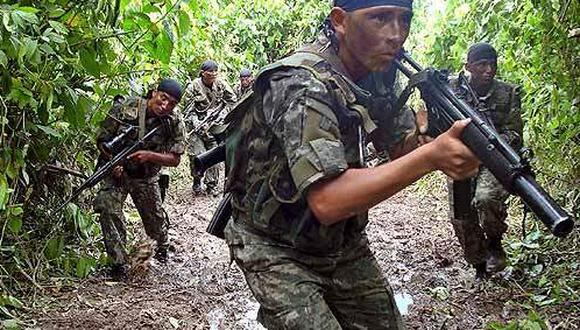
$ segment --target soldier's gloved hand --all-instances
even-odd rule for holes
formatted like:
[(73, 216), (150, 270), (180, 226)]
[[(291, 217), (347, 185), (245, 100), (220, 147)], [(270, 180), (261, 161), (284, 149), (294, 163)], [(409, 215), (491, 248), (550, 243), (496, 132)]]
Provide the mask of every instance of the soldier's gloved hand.
[(152, 158), (152, 153), (151, 151), (143, 150), (139, 150), (132, 154), (127, 157), (128, 160), (131, 160), (140, 163), (150, 162)]
[(431, 163), (434, 168), (442, 171), (455, 180), (462, 180), (476, 175), (479, 169), (480, 162), (472, 152), (460, 139), (462, 133), (465, 128), (472, 121), (469, 119), (455, 122), (451, 128), (444, 133), (438, 136), (433, 142), (428, 144), (425, 148), (431, 148), (431, 155), (430, 159)]
[(113, 177), (117, 178), (118, 179), (122, 177), (124, 170), (124, 169), (120, 164), (112, 169), (112, 173)]

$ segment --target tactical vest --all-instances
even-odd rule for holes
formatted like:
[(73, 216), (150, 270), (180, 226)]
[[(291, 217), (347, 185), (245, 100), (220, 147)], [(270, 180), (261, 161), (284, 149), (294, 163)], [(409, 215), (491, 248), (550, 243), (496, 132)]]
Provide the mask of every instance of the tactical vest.
[[(308, 70), (315, 78), (324, 83), (336, 103), (331, 107), (338, 120), (341, 134), (358, 134), (356, 138), (342, 139), (346, 152), (345, 156), (349, 167), (364, 167), (365, 136), (377, 128), (366, 108), (359, 103), (360, 98), (370, 98), (369, 93), (361, 89), (346, 77), (334, 70), (326, 59), (317, 54), (308, 52), (298, 52), (265, 68), (258, 74), (254, 91), (246, 95), (225, 119), (227, 125), (226, 152), (226, 169), (227, 179), (226, 190), (233, 193), (234, 218), (237, 219), (236, 212), (246, 214), (244, 221), (252, 228), (274, 240), (311, 253), (330, 253), (338, 250), (351, 242), (358, 242), (368, 221), (367, 215), (363, 214), (330, 226), (321, 226), (309, 210), (305, 198), (301, 198), (293, 182), (284, 182), (289, 175), (271, 176), (268, 182), (263, 184), (258, 195), (269, 195), (268, 189), (276, 198), (255, 202), (259, 219), (246, 219), (254, 217), (256, 210), (244, 210), (242, 203), (236, 196), (246, 195), (245, 178), (248, 168), (249, 136), (254, 124), (254, 107), (261, 106), (261, 97), (255, 97), (256, 91), (261, 89), (262, 79), (275, 70), (295, 68)], [(289, 222), (279, 216), (281, 212), (294, 221)], [(289, 171), (285, 168), (273, 170)]]

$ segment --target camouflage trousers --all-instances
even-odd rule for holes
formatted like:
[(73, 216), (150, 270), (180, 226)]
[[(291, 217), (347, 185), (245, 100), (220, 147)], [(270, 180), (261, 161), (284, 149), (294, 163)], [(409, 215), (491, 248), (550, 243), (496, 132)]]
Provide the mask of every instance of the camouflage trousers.
[[(473, 265), (485, 262), (487, 257), (488, 245), (490, 241), (501, 241), (503, 235), (507, 230), (507, 225), (505, 221), (507, 217), (507, 206), (505, 202), (509, 194), (488, 169), (482, 167), (479, 173), (475, 179), (475, 189), (471, 203), (472, 213), (468, 216), (460, 217), (454, 216), (452, 211), (451, 218), (455, 233), (458, 238), (463, 250), (466, 261)], [(456, 201), (451, 201), (451, 206)]]
[(125, 201), (130, 194), (142, 220), (147, 235), (157, 241), (157, 247), (168, 246), (168, 233), (169, 221), (163, 208), (159, 184), (159, 178), (157, 175), (146, 179), (132, 179), (124, 176), (121, 185), (117, 186), (111, 176), (105, 180), (94, 202), (94, 211), (100, 214), (99, 219), (101, 225), (106, 251), (113, 265), (121, 265), (127, 263), (127, 253), (125, 247), (127, 236), (123, 206)]
[(189, 142), (188, 155), (190, 162), (190, 169), (191, 175), (195, 182), (201, 183), (202, 177), (205, 184), (208, 188), (216, 188), (219, 182), (219, 167), (220, 166), (216, 165), (210, 168), (201, 176), (197, 174), (195, 168), (193, 160), (195, 156), (199, 155), (213, 148), (218, 146), (218, 145), (215, 139), (208, 137), (201, 136), (196, 134), (192, 134), (189, 138)]
[(360, 248), (354, 249), (339, 257), (318, 257), (302, 253), (290, 248), (268, 245), (231, 245), (230, 249), (233, 258), (243, 271), (249, 287), (260, 304), (258, 319), (267, 329), (404, 329), (403, 322), (396, 306), (391, 288), (383, 277), (376, 261), (367, 244)]

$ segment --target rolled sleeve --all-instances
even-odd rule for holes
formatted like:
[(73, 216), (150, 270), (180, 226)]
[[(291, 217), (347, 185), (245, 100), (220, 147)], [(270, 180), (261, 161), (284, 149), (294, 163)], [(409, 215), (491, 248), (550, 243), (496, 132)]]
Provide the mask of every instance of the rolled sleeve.
[(173, 130), (170, 141), (168, 151), (180, 155), (185, 152), (187, 144), (186, 142), (184, 121), (180, 115), (175, 115), (175, 118), (173, 122)]
[(270, 80), (270, 88), (265, 94), (263, 108), (266, 122), (282, 146), (283, 152), (288, 162), (288, 167), (293, 181), (299, 192), (303, 193), (311, 184), (322, 179), (334, 177), (345, 171), (348, 167), (345, 155), (345, 148), (342, 142), (337, 119), (330, 106), (332, 102), (330, 94), (322, 82), (318, 80), (309, 72), (305, 70), (292, 70), (279, 77), (275, 77)]

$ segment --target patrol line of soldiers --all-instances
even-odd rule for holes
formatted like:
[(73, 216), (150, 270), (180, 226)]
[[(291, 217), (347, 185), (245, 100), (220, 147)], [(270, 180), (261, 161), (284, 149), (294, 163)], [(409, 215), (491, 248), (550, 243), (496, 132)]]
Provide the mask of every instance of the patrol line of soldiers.
[(216, 62), (209, 60), (202, 63), (199, 76), (188, 85), (185, 91), (183, 112), (188, 133), (188, 154), (190, 161), (190, 170), (193, 181), (192, 189), (194, 194), (198, 195), (202, 193), (202, 178), (208, 194), (216, 196), (219, 194), (218, 187), (220, 166), (214, 166), (202, 173), (195, 168), (193, 158), (198, 155), (217, 146), (223, 129), (222, 120), (236, 102), (240, 98), (252, 88), (253, 81), (251, 71), (245, 68), (240, 71), (240, 81), (233, 91), (227, 82), (219, 77), (219, 68)]
[[(244, 144), (239, 144), (228, 173), (226, 189), (232, 193), (233, 215), (224, 232), (232, 257), (242, 270), (252, 292), (260, 304), (259, 321), (270, 329), (400, 329), (404, 327), (389, 286), (382, 274), (369, 245), (365, 230), (368, 220), (368, 209), (393, 195), (429, 172), (441, 170), (454, 180), (474, 180), (473, 206), (477, 209), (475, 216), (465, 219), (452, 217), (453, 224), (468, 261), (476, 267), (476, 275), (481, 278), (505, 267), (505, 254), (500, 244), (505, 228), (505, 199), (507, 194), (459, 138), (470, 121), (461, 121), (432, 141), (423, 136), (425, 124), (409, 107), (395, 108), (396, 99), (394, 59), (408, 36), (412, 15), (412, 0), (336, 0), (316, 42), (265, 68), (256, 79), (259, 83), (253, 90), (253, 102), (245, 102), (233, 110), (240, 111), (239, 133)], [(157, 241), (155, 258), (167, 261), (167, 235), (168, 219), (162, 208), (157, 175), (161, 166), (177, 166), (186, 147), (186, 129), (175, 107), (184, 94), (184, 113), (200, 149), (211, 147), (211, 126), (198, 130), (215, 111), (226, 112), (235, 101), (235, 95), (217, 76), (217, 63), (207, 60), (202, 65), (200, 76), (191, 83), (185, 92), (175, 80), (164, 80), (144, 98), (130, 98), (117, 102), (101, 126), (97, 140), (100, 145), (115, 135), (124, 123), (139, 125), (140, 134), (161, 123), (165, 129), (142, 150), (128, 157), (133, 165), (118, 168), (103, 186), (95, 202), (115, 277), (126, 272), (125, 231), (122, 208), (128, 193), (132, 195), (148, 235)], [(498, 55), (490, 44), (478, 43), (469, 48), (465, 69), (470, 73), (467, 85), (455, 82), (456, 93), (461, 94), (515, 147), (522, 144), (519, 89), (495, 79)], [(390, 161), (372, 168), (365, 167), (364, 148), (370, 142), (378, 152), (386, 152)], [(204, 182), (211, 191), (218, 179), (214, 176)], [(194, 177), (194, 190), (202, 179)]]

